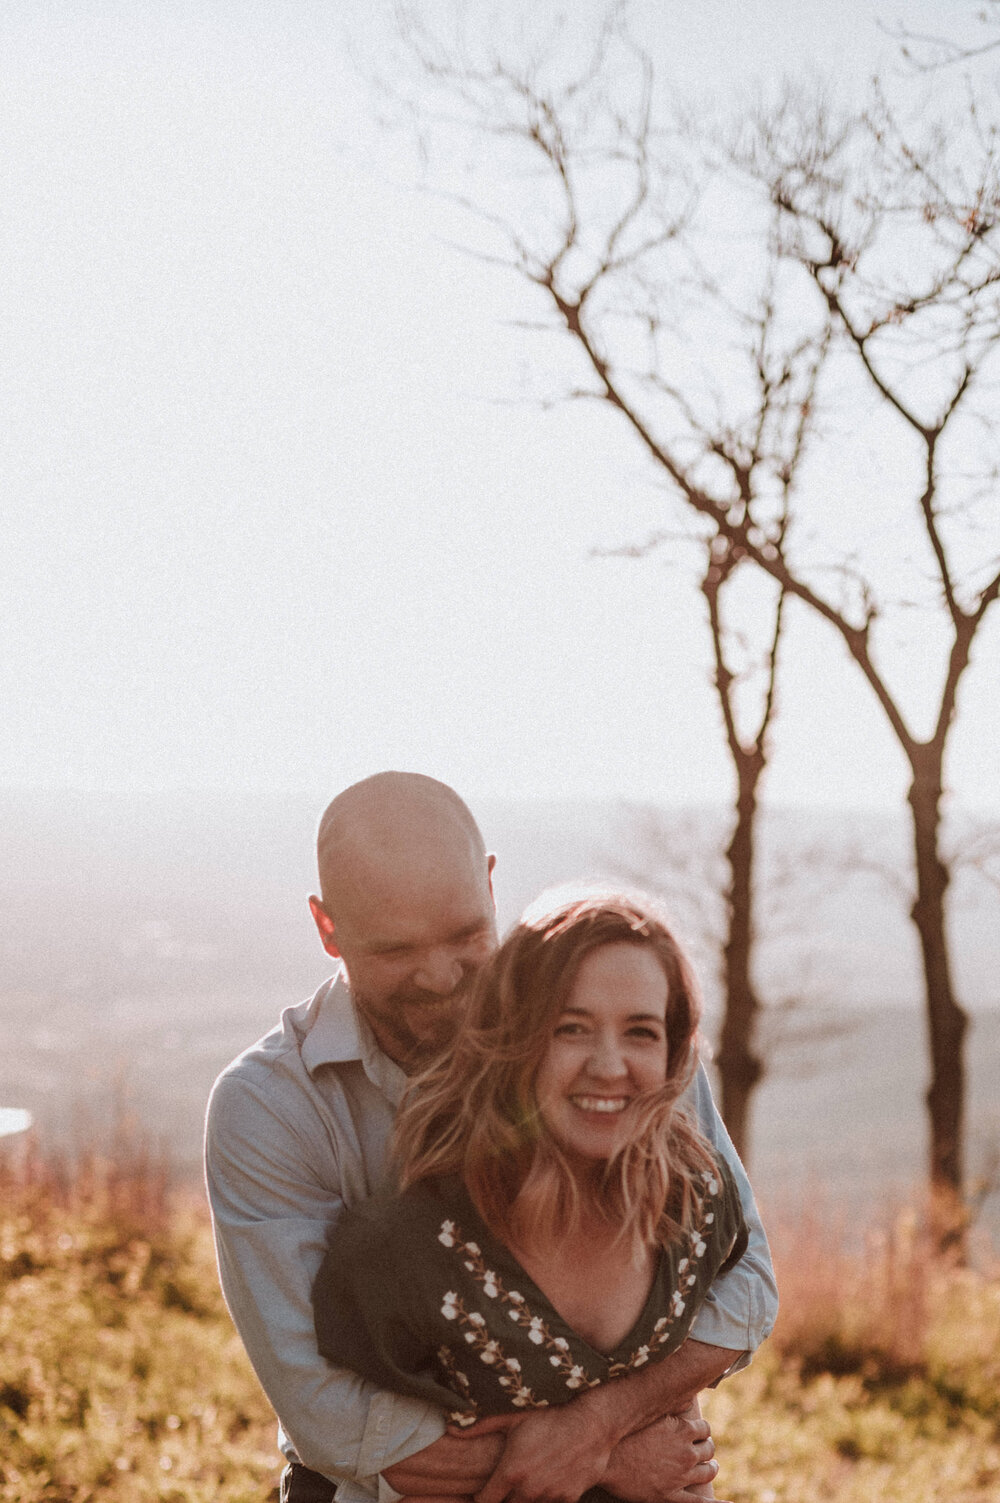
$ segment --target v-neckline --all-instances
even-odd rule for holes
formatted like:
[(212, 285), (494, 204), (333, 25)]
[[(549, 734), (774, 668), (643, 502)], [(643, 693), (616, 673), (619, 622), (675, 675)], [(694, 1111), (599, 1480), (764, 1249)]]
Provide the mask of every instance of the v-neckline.
[(514, 1272), (519, 1282), (527, 1286), (531, 1292), (533, 1305), (542, 1304), (562, 1329), (562, 1333), (601, 1361), (611, 1365), (626, 1360), (638, 1345), (647, 1344), (637, 1341), (642, 1331), (647, 1330), (661, 1279), (666, 1251), (662, 1246), (658, 1248), (650, 1287), (640, 1313), (621, 1342), (609, 1353), (600, 1350), (570, 1324), (508, 1246), (486, 1226), (460, 1176), (455, 1176), (453, 1182), (457, 1187), (463, 1203), (463, 1217), (473, 1222), (475, 1235), (484, 1237), (500, 1252), (508, 1265), (507, 1273)]

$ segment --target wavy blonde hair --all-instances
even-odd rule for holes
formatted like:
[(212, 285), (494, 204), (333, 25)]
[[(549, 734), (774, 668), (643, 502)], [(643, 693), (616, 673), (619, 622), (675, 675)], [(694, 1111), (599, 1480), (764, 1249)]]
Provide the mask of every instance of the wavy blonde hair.
[[(572, 898), (522, 918), (481, 972), (453, 1045), (411, 1082), (396, 1123), (394, 1149), (401, 1187), (448, 1174), (460, 1175), (487, 1226), (504, 1240), (523, 1245), (542, 1245), (580, 1229), (584, 1209), (596, 1209), (635, 1249), (674, 1241), (692, 1225), (702, 1201), (706, 1179), (717, 1171), (708, 1143), (677, 1102), (696, 1069), (700, 1001), (690, 964), (652, 902), (642, 896), (617, 893)], [(667, 1063), (664, 1085), (636, 1100), (637, 1131), (606, 1163), (598, 1163), (582, 1183), (541, 1119), (534, 1088), (539, 1067), (585, 956), (600, 948), (624, 942), (650, 951), (661, 965), (668, 984), (666, 1015)]]

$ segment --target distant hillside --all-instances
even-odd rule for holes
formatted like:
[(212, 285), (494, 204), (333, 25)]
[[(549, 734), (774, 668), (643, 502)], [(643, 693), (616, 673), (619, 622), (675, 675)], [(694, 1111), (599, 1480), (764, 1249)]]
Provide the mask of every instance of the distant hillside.
[[(29, 1107), (47, 1132), (78, 1130), (81, 1107), (101, 1116), (111, 1081), (124, 1080), (149, 1127), (166, 1138), (180, 1167), (195, 1171), (204, 1098), (215, 1074), (236, 1052), (273, 1024), (282, 1008), (308, 995), (328, 972), (304, 903), (315, 884), (312, 849), (319, 809), (309, 800), (210, 798), (14, 797), (0, 794), (6, 860), (0, 880), (0, 1103)], [(766, 1028), (772, 1075), (760, 1093), (755, 1128), (755, 1179), (767, 1192), (788, 1192), (812, 1174), (840, 1192), (920, 1178), (924, 1154), (924, 1047), (916, 948), (906, 916), (906, 832), (901, 820), (856, 814), (777, 811), (765, 819), (760, 906), (760, 988), (774, 1006)], [(545, 886), (583, 876), (639, 881), (664, 891), (703, 979), (709, 1037), (719, 1010), (711, 941), (719, 921), (719, 849), (727, 824), (724, 810), (662, 810), (623, 805), (483, 802), (476, 809), (490, 846), (499, 853), (498, 900), (504, 926)], [(975, 1018), (970, 1047), (972, 1165), (1000, 1140), (1000, 892), (966, 872), (956, 883), (952, 922), (959, 987)], [(968, 820), (951, 835), (967, 844), (978, 828)]]

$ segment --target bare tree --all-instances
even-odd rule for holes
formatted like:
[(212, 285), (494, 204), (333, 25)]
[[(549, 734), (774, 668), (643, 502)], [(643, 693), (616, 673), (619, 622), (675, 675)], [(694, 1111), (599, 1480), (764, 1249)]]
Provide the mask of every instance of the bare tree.
[[(723, 559), (755, 567), (832, 629), (860, 671), (909, 766), (915, 881), (912, 914), (922, 954), (930, 1055), (930, 1175), (943, 1241), (962, 1234), (965, 1015), (955, 996), (946, 922), (949, 869), (940, 844), (945, 755), (974, 641), (1000, 591), (994, 374), (1000, 331), (1000, 220), (996, 128), (973, 98), (937, 126), (902, 126), (880, 92), (867, 113), (841, 116), (832, 107), (786, 94), (748, 120), (732, 150), (709, 149), (654, 112), (654, 70), (612, 16), (584, 69), (552, 75), (542, 54), (513, 66), (488, 49), (476, 59), (460, 46), (445, 47), (412, 22), (408, 35), (429, 91), (450, 102), (446, 129), (475, 131), (502, 145), (506, 165), (519, 162), (529, 201), (473, 169), (474, 191), (454, 195), (481, 212), (502, 249), (492, 255), (524, 278), (577, 353), (583, 374), (567, 395), (610, 406), (627, 426), (664, 484), (664, 504)], [(846, 532), (835, 462), (847, 414), (877, 428), (902, 477), (889, 487), (878, 473), (865, 476), (865, 528), (881, 545), (869, 559)], [(897, 606), (927, 622), (942, 666), (928, 733), (921, 734), (893, 684)], [(722, 220), (714, 196), (723, 177), (732, 199)], [(676, 521), (647, 546), (674, 538)], [(421, 119), (436, 122), (425, 92)], [(824, 444), (811, 445), (822, 417)]]
[[(931, 1127), (931, 1180), (946, 1224), (955, 1222), (963, 1179), (964, 1039), (967, 1019), (955, 996), (946, 926), (946, 895), (951, 875), (940, 844), (945, 755), (975, 637), (1000, 592), (995, 516), (996, 434), (991, 386), (1000, 331), (1000, 215), (995, 128), (986, 128), (973, 108), (956, 153), (937, 132), (916, 140), (903, 131), (881, 96), (867, 117), (832, 134), (816, 114), (804, 122), (811, 155), (803, 152), (803, 121), (760, 121), (741, 159), (780, 211), (773, 253), (802, 273), (828, 308), (833, 331), (869, 398), (897, 425), (900, 445), (916, 459), (909, 506), (922, 534), (927, 605), (934, 610), (944, 661), (930, 734), (918, 735), (893, 689), (876, 636), (885, 601), (871, 577), (856, 572), (839, 600), (819, 592), (788, 559), (780, 542), (773, 557), (758, 549), (758, 562), (833, 626), (864, 676), (909, 764), (916, 888), (911, 914), (919, 936), (924, 969), (932, 1076), (928, 1099)], [(909, 256), (898, 256), (906, 236), (913, 238)], [(969, 464), (978, 449), (982, 468)]]
[(729, 662), (722, 604), (723, 594), (742, 557), (729, 541), (717, 534), (710, 542), (708, 566), (702, 580), (702, 591), (707, 601), (715, 667), (715, 683), (723, 715), (727, 745), (736, 775), (735, 818), (725, 854), (729, 873), (726, 894), (726, 931), (722, 947), (724, 1011), (716, 1063), (719, 1072), (722, 1114), (740, 1157), (749, 1162), (751, 1097), (765, 1070), (757, 1045), (760, 1003), (753, 973), (754, 958), (758, 788), (766, 763), (767, 741), (775, 708), (776, 668), (783, 621), (784, 593), (779, 591), (773, 612), (771, 636), (764, 665), (765, 687), (756, 723), (748, 732), (741, 731), (734, 691), (738, 678)]
[[(725, 868), (721, 921), (709, 944), (719, 964), (723, 1003), (719, 1048), (715, 1060), (719, 1076), (721, 1113), (742, 1161), (749, 1165), (751, 1149), (750, 1117), (753, 1094), (766, 1069), (757, 1037), (761, 1003), (754, 973), (758, 852), (759, 785), (767, 764), (768, 744), (776, 707), (778, 653), (784, 618), (784, 592), (770, 591), (752, 641), (738, 628), (726, 600), (743, 558), (739, 551), (718, 534), (706, 542), (700, 588), (706, 607), (713, 662), (713, 679), (735, 782), (732, 823), (722, 852)], [(643, 557), (655, 543), (612, 550), (617, 556)], [(689, 881), (691, 853), (687, 848), (677, 864)], [(654, 829), (646, 831), (657, 845), (668, 837)], [(702, 913), (699, 928), (704, 935), (709, 928)], [(632, 871), (633, 878), (644, 881), (646, 873)]]
[[(939, 32), (928, 33), (918, 32), (902, 22), (888, 29), (890, 34), (899, 44), (902, 58), (919, 72), (927, 73), (943, 68), (970, 65), (995, 53), (1000, 47), (1000, 0), (978, 0), (966, 6), (967, 19), (973, 24), (966, 38), (944, 35)], [(953, 24), (963, 18), (952, 15), (949, 19)]]

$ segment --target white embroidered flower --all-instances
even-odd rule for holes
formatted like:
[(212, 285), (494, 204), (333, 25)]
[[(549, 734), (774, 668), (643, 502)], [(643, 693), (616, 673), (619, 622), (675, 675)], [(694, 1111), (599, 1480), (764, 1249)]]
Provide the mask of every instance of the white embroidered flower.
[(528, 1338), (534, 1344), (542, 1344), (544, 1338), (541, 1318), (536, 1316), (531, 1318), (528, 1328)]
[(483, 1362), (488, 1365), (494, 1364), (500, 1355), (500, 1350), (499, 1343), (495, 1340), (489, 1340), (484, 1348), (480, 1351), (480, 1357)]
[(695, 1285), (697, 1281), (696, 1275), (692, 1274), (688, 1278), (686, 1282), (687, 1287), (691, 1287)]
[(465, 1250), (477, 1257), (480, 1255), (480, 1248), (476, 1243), (472, 1242), (465, 1243)]
[(654, 1333), (659, 1333), (668, 1325), (668, 1318), (664, 1316), (659, 1318), (654, 1325)]
[(719, 1184), (717, 1179), (710, 1173), (707, 1172), (702, 1175), (705, 1182), (709, 1193), (715, 1195), (719, 1193)]
[(483, 1290), (487, 1297), (493, 1299), (497, 1298), (499, 1291), (497, 1276), (491, 1271), (487, 1271), (483, 1284)]
[(531, 1402), (531, 1391), (522, 1387), (512, 1397), (511, 1403), (516, 1407), (525, 1407)]
[(466, 1331), (464, 1334), (465, 1341), (469, 1344), (474, 1344), (477, 1338), (475, 1331)]
[(453, 1222), (446, 1220), (442, 1225), (437, 1239), (446, 1247), (453, 1247), (455, 1244), (455, 1227)]
[(513, 1304), (519, 1305), (524, 1303), (524, 1297), (518, 1292), (513, 1290), (508, 1293), (507, 1299)]
[(696, 1258), (700, 1258), (703, 1256), (706, 1249), (706, 1243), (699, 1237), (693, 1250), (693, 1254)]
[(714, 1221), (714, 1212), (708, 1212), (705, 1217), (705, 1221), (706, 1225), (711, 1225)]
[(672, 1311), (675, 1316), (679, 1316), (685, 1309), (685, 1302), (681, 1297), (679, 1292), (675, 1291), (672, 1298)]
[(480, 1327), (485, 1325), (485, 1319), (479, 1312), (470, 1312), (468, 1318), (470, 1322)]
[(552, 1345), (559, 1350), (565, 1352), (569, 1350), (569, 1345), (566, 1339), (561, 1337), (557, 1337), (553, 1339)]
[(449, 1320), (454, 1320), (458, 1314), (457, 1304), (458, 1298), (457, 1293), (453, 1292), (448, 1292), (445, 1296), (441, 1311), (445, 1318)]
[(521, 1373), (521, 1365), (519, 1359), (515, 1358), (509, 1358), (506, 1364), (509, 1369), (517, 1373)]
[(678, 1272), (683, 1273), (689, 1266), (689, 1258), (683, 1258), (678, 1265)]
[(575, 1364), (566, 1380), (566, 1386), (576, 1389), (584, 1385), (585, 1376), (583, 1367)]

